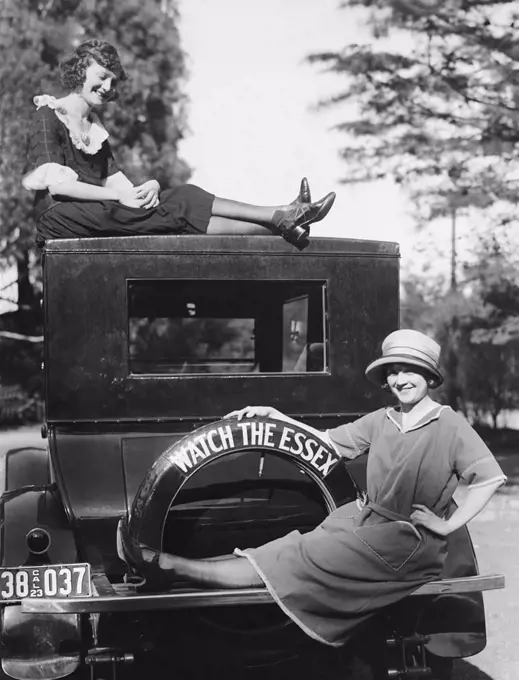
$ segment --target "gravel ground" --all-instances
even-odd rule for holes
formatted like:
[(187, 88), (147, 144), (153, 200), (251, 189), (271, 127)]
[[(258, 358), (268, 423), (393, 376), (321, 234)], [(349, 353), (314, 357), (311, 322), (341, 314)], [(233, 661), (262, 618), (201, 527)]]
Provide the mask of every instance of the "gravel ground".
[[(502, 488), (491, 500), (483, 512), (471, 522), (470, 529), (478, 558), (481, 573), (500, 573), (505, 575), (506, 585), (505, 590), (491, 591), (485, 594), (487, 618), (487, 646), (483, 652), (467, 660), (457, 661), (454, 680), (519, 680), (519, 647), (518, 642), (519, 620), (519, 537), (517, 525), (519, 518), (519, 453), (496, 455), (509, 479), (507, 486)], [(41, 438), (39, 425), (0, 432), (0, 479), (3, 479), (2, 460), (1, 452), (13, 448), (28, 446), (45, 446)]]
[(519, 454), (496, 455), (509, 479), (508, 484), (495, 494), (487, 506), (469, 525), (478, 560), (481, 573), (500, 573), (505, 575), (505, 590), (490, 591), (484, 595), (487, 617), (487, 647), (479, 654), (458, 664), (455, 680), (519, 680), (519, 646), (517, 641), (519, 628), (519, 538), (518, 531), (519, 509)]

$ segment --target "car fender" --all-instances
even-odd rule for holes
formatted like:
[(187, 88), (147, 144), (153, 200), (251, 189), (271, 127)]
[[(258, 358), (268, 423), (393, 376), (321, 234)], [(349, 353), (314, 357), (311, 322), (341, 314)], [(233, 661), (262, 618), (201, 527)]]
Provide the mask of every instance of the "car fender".
[(65, 512), (56, 484), (52, 481), (48, 450), (42, 448), (13, 449), (6, 453), (4, 493), (1, 498), (0, 511), (2, 516), (1, 553), (1, 566), (19, 566), (30, 562), (37, 563), (27, 547), (26, 536), (31, 529), (39, 527), (48, 531), (52, 542), (48, 552), (43, 558), (43, 562), (53, 563), (76, 562), (78, 557), (73, 532)]
[[(442, 594), (434, 597), (409, 598), (404, 609), (398, 604), (400, 616), (406, 616), (416, 630), (427, 637), (426, 649), (438, 657), (455, 658), (471, 656), (480, 652), (486, 646), (486, 629), (483, 596), (481, 592), (461, 592), (457, 593)], [(464, 526), (447, 536), (447, 556), (442, 573), (442, 578), (464, 578), (478, 575), (479, 571), (477, 561), (468, 527)], [(367, 455), (365, 454), (351, 461), (346, 461), (346, 465), (352, 477), (364, 492), (366, 485), (366, 469)], [(457, 507), (456, 501), (452, 500), (446, 517), (450, 517)]]

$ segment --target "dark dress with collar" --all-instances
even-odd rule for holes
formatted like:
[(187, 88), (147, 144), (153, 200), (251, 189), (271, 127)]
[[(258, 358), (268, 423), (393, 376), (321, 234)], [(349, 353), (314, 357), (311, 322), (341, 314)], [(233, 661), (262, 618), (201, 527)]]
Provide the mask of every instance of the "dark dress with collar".
[[(47, 238), (69, 238), (131, 235), (205, 233), (209, 222), (214, 195), (194, 185), (184, 185), (178, 188), (161, 191), (159, 206), (151, 209), (131, 208), (114, 201), (84, 201), (51, 196), (46, 188), (36, 190), (34, 207), (37, 220), (37, 243), (41, 246)], [(74, 145), (66, 125), (60, 120), (53, 109), (45, 105), (35, 111), (29, 135), (26, 174), (50, 163), (70, 168), (76, 173), (78, 181), (101, 186), (106, 178), (120, 171), (107, 138), (97, 153), (89, 154)]]
[(368, 501), (360, 512), (352, 516), (352, 504), (337, 508), (316, 529), (303, 535), (296, 531), (255, 549), (235, 550), (236, 554), (247, 558), (262, 579), (279, 606), (309, 636), (330, 646), (342, 646), (359, 625), (378, 610), (402, 599), (427, 582), (440, 577), (446, 556), (446, 539), (409, 522), (413, 504), (422, 504), (441, 517), (446, 512), (460, 478), (473, 487), (507, 480), (494, 456), (466, 420), (447, 407), (436, 405), (433, 410), (411, 429), (402, 431), (400, 412), (392, 408), (378, 410), (353, 422), (328, 431), (329, 442), (343, 457), (354, 458), (369, 449), (367, 473)]

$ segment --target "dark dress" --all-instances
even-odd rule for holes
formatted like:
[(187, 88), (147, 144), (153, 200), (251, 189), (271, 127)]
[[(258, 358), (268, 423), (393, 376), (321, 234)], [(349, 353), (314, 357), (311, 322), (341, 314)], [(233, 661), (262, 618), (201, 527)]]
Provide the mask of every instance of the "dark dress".
[(47, 189), (48, 185), (61, 181), (76, 180), (102, 187), (106, 179), (120, 170), (113, 156), (107, 133), (95, 116), (94, 138), (90, 146), (78, 143), (59, 115), (59, 100), (44, 96), (47, 101), (35, 112), (29, 135), (26, 173), (23, 182), (26, 188), (35, 190), (34, 208), (37, 219), (37, 243), (41, 246), (47, 238), (67, 238), (127, 235), (205, 233), (210, 219), (214, 195), (194, 185), (186, 185), (161, 192), (159, 207), (148, 209), (127, 207), (116, 201), (85, 201), (51, 196)]
[(445, 514), (459, 479), (463, 479), (472, 487), (507, 480), (490, 450), (465, 420), (449, 408), (436, 405), (432, 411), (410, 430), (402, 432), (400, 412), (394, 409), (381, 409), (354, 422), (328, 431), (329, 441), (343, 457), (354, 458), (369, 449), (367, 476), (368, 499), (362, 510), (352, 516), (351, 504), (333, 511), (315, 530), (303, 535), (296, 531), (258, 548), (234, 551), (249, 560), (279, 605), (310, 637), (328, 645), (340, 646), (351, 636), (356, 627), (380, 609), (405, 597), (423, 584), (440, 576), (446, 555), (446, 539), (409, 522), (413, 504), (423, 504), (439, 516)]

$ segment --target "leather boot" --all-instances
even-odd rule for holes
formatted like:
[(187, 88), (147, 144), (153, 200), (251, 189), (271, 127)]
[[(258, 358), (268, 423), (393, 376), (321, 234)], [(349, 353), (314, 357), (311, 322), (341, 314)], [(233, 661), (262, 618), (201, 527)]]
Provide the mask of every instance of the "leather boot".
[(297, 203), (289, 205), (286, 209), (275, 211), (273, 218), (273, 224), (279, 231), (281, 236), (299, 250), (302, 250), (309, 245), (309, 228), (311, 224), (322, 220), (329, 212), (335, 200), (336, 194), (332, 191), (319, 201), (312, 203)]
[(306, 204), (311, 203), (311, 193), (308, 181), (305, 176), (301, 181), (299, 194), (291, 203), (290, 205), (302, 204)]

